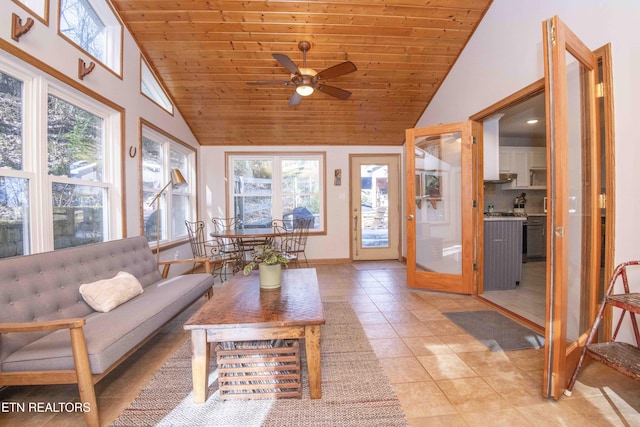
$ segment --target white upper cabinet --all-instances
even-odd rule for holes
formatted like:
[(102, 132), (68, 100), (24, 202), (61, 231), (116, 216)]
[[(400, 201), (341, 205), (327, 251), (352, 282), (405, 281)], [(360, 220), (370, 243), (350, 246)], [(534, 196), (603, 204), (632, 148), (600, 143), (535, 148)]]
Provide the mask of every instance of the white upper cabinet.
[(499, 152), (500, 172), (517, 174), (517, 179), (504, 187), (516, 189), (544, 189), (547, 187), (538, 179), (531, 179), (546, 174), (546, 149), (543, 147), (500, 147)]

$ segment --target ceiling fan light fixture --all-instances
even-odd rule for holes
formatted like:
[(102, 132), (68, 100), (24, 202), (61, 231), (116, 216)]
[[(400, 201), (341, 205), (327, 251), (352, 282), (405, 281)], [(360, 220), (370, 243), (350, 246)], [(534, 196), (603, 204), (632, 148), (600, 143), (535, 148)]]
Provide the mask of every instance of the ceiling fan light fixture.
[(301, 96), (307, 96), (311, 95), (314, 91), (314, 89), (312, 86), (304, 84), (300, 85), (296, 87), (296, 92)]

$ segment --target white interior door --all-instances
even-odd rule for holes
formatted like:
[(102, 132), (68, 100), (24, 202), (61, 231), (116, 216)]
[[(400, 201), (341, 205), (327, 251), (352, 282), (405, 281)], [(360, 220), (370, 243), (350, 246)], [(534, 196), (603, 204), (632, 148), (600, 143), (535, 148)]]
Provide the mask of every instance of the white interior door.
[(350, 164), (351, 170), (351, 228), (352, 240), (351, 251), (353, 260), (369, 260), (400, 259), (400, 225), (399, 221), (400, 211), (399, 191), (400, 159), (398, 155), (352, 155)]

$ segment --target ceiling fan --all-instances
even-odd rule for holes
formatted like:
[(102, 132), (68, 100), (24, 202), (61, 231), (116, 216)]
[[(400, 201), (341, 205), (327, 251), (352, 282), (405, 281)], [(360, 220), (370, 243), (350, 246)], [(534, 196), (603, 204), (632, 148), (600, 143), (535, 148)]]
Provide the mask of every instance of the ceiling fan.
[(298, 67), (286, 54), (273, 54), (272, 56), (285, 68), (292, 73), (289, 81), (266, 81), (248, 82), (249, 85), (295, 85), (295, 91), (289, 101), (289, 106), (294, 106), (299, 105), (303, 97), (311, 95), (316, 90), (320, 91), (334, 97), (344, 100), (350, 96), (351, 92), (332, 86), (324, 84), (325, 80), (344, 75), (353, 72), (357, 70), (356, 66), (350, 61), (343, 62), (318, 72), (306, 66), (306, 52), (312, 47), (309, 41), (301, 41), (298, 45), (299, 50), (303, 52), (303, 67)]

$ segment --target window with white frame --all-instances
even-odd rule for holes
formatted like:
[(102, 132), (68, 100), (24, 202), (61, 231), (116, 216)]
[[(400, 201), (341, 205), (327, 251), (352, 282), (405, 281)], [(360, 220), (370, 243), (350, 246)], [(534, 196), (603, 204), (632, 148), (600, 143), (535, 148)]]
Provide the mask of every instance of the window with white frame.
[[(144, 124), (142, 128), (142, 209), (144, 229), (143, 233), (149, 241), (159, 243), (186, 238), (187, 234), (185, 220), (191, 221), (195, 216), (195, 196), (193, 191), (195, 175), (195, 152), (192, 148), (178, 142), (168, 135), (148, 125)], [(178, 169), (187, 182), (186, 186), (175, 187), (171, 181), (171, 173), (172, 169)], [(160, 196), (155, 198), (166, 187)]]
[(325, 162), (323, 153), (284, 153), (280, 154), (236, 154), (228, 155), (229, 185), (229, 206), (233, 207), (232, 215), (240, 218), (246, 228), (261, 227), (271, 227), (272, 219), (281, 219), (292, 222), (301, 217), (312, 217), (311, 229), (315, 231), (325, 231), (324, 205), (325, 201), (324, 193)]
[(169, 98), (161, 85), (145, 60), (141, 56), (141, 92), (165, 110), (171, 114), (173, 114), (173, 105), (169, 99)]
[[(112, 213), (115, 208), (119, 181), (119, 137), (120, 115), (106, 106), (41, 75), (34, 74), (0, 61), (0, 258), (15, 256), (109, 240), (117, 233), (113, 231), (117, 223), (122, 223)], [(46, 117), (45, 121), (37, 120), (38, 117)]]
[(59, 32), (94, 58), (117, 74), (121, 75), (121, 60), (123, 25), (111, 8), (108, 2), (101, 0), (60, 0), (59, 27)]

